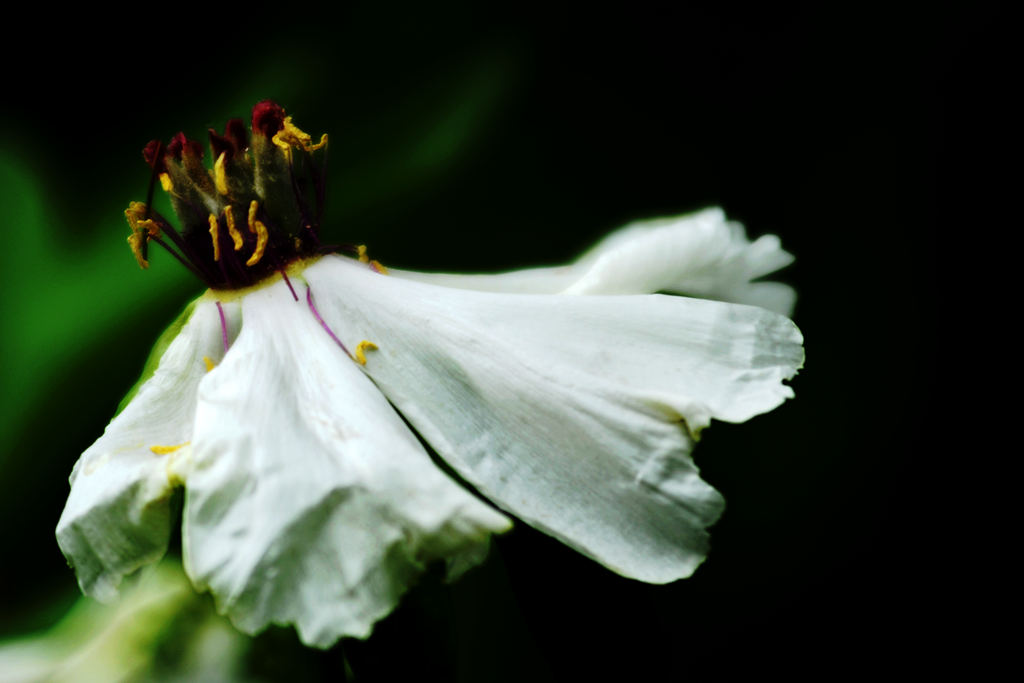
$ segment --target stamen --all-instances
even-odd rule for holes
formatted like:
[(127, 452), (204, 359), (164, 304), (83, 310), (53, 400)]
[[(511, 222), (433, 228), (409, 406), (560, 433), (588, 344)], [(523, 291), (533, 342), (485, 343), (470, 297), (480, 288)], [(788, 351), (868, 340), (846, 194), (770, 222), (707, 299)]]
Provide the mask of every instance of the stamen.
[(137, 226), (138, 228), (146, 230), (150, 237), (159, 237), (161, 234), (161, 228), (157, 222), (150, 218), (147, 218), (142, 220), (138, 221)]
[(234, 250), (237, 251), (241, 249), (243, 245), (243, 237), (239, 230), (236, 228), (232, 206), (229, 205), (224, 207), (224, 210), (228, 231), (234, 243)]
[(354, 360), (361, 365), (365, 365), (367, 361), (365, 355), (364, 351), (369, 350), (376, 350), (378, 349), (377, 345), (367, 340), (362, 340), (356, 347)]
[(309, 238), (316, 244), (319, 249), (321, 245), (316, 229), (310, 224), (305, 224), (304, 228), (308, 233)]
[(203, 356), (203, 361), (206, 367), (206, 372), (209, 372), (216, 367), (216, 363), (208, 356)]
[(214, 261), (220, 261), (219, 234), (219, 222), (216, 216), (212, 212), (208, 218), (210, 228), (209, 229), (213, 245), (213, 253)]
[(222, 195), (228, 195), (228, 189), (227, 178), (225, 170), (226, 151), (223, 151), (217, 158), (214, 164), (214, 178), (217, 191)]
[[(301, 216), (301, 224), (308, 227), (311, 223), (311, 218), (304, 192), (296, 175), (294, 165), (290, 163), (288, 165), (289, 178), (295, 204)], [(308, 165), (309, 159), (307, 154), (306, 161)]]
[(349, 357), (353, 359), (352, 355), (338, 337), (334, 333), (322, 318), (313, 302), (311, 290), (307, 284), (307, 303), (313, 314), (316, 319), (328, 334)]
[(221, 302), (217, 300), (216, 304), (220, 319), (222, 331), (222, 340), (225, 352), (229, 351), (229, 342), (226, 318), (223, 309)]
[(158, 243), (162, 247), (183, 265), (196, 275), (199, 279), (205, 282), (209, 282), (207, 275), (206, 275), (179, 254), (160, 238), (151, 235), (149, 238)]
[(146, 240), (143, 236), (143, 231), (136, 228), (128, 238), (128, 243), (141, 269), (149, 269), (149, 263), (145, 253)]
[(157, 455), (163, 455), (171, 453), (189, 444), (191, 442), (187, 441), (178, 445), (166, 446), (157, 445), (150, 447), (151, 452)]
[(256, 219), (256, 213), (258, 208), (258, 204), (257, 200), (252, 200), (248, 214), (248, 226), (251, 232), (257, 234), (257, 243), (253, 253), (246, 263), (247, 266), (254, 266), (260, 261), (263, 255), (268, 241), (269, 235), (267, 228), (263, 223)]
[[(156, 140), (147, 144), (141, 155), (151, 170), (146, 204), (138, 203), (129, 219), (131, 229), (130, 247), (141, 268), (149, 267), (148, 244), (154, 239), (214, 290), (237, 289), (252, 286), (294, 262), (315, 256), (322, 250), (317, 234), (323, 210), (327, 136), (315, 139), (297, 127), (280, 106), (266, 101), (253, 108), (253, 129), (251, 137), (239, 120), (230, 120), (222, 136), (210, 130), (211, 165), (203, 167), (201, 145), (179, 133), (167, 145)], [(176, 228), (151, 208), (157, 180), (170, 195), (172, 206), (182, 225)], [(299, 301), (296, 287), (289, 285), (294, 300)], [(234, 214), (234, 205), (239, 203), (240, 216)], [(221, 241), (224, 231), (231, 239)]]
[(283, 127), (273, 135), (272, 142), (284, 151), (289, 156), (292, 147), (300, 147), (307, 152), (311, 152), (322, 148), (327, 145), (328, 138), (327, 133), (323, 135), (319, 143), (313, 145), (311, 136), (300, 129), (293, 124), (291, 116), (285, 116), (283, 123)]
[[(125, 211), (125, 215), (132, 230), (145, 227), (149, 233), (149, 238), (155, 241), (178, 260), (183, 263), (204, 282), (209, 282), (208, 277), (201, 272), (199, 268), (186, 262), (186, 258), (197, 264), (201, 264), (187, 242), (179, 235), (169, 223), (157, 214), (155, 218), (150, 218), (153, 213), (149, 205), (138, 202), (130, 202), (129, 207)], [(182, 253), (184, 257), (176, 252), (160, 239), (162, 235), (167, 235)]]
[(126, 218), (132, 231), (136, 231), (138, 224), (141, 220), (147, 219), (149, 215), (149, 209), (147, 205), (143, 203), (134, 201), (129, 203), (128, 208), (123, 212)]
[(326, 184), (325, 180), (327, 172), (327, 164), (329, 149), (325, 147), (322, 153), (321, 166), (318, 172), (310, 161), (308, 165), (314, 178), (314, 184), (316, 188), (316, 210), (318, 218), (323, 216), (326, 196)]
[(125, 215), (132, 233), (128, 238), (128, 242), (135, 258), (142, 269), (148, 269), (149, 265), (148, 258), (148, 238), (160, 236), (160, 229), (157, 223), (148, 217), (149, 211), (147, 206), (138, 202), (132, 202), (125, 211)]
[[(148, 186), (145, 206), (147, 207), (144, 214), (144, 218), (149, 218), (149, 214), (153, 196), (156, 176), (158, 175), (158, 169), (161, 162), (163, 151), (163, 143), (160, 141), (154, 141), (156, 144), (152, 151), (152, 170)], [(143, 150), (143, 155), (146, 159), (146, 150), (151, 148), (147, 144), (147, 148)]]
[(357, 245), (358, 260), (361, 262), (369, 265), (371, 269), (380, 274), (388, 274), (388, 270), (379, 261), (370, 259), (368, 255), (368, 251), (366, 245)]
[(295, 301), (299, 301), (298, 297), (294, 289), (285, 269), (281, 267), (279, 270)]

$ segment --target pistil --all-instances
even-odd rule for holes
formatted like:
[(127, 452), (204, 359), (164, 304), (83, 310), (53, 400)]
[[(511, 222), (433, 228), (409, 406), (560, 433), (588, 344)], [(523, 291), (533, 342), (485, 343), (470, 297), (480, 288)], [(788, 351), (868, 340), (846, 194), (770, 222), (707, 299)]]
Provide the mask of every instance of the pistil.
[[(153, 140), (143, 151), (143, 157), (152, 169), (146, 203), (133, 202), (126, 213), (132, 233), (128, 240), (141, 268), (148, 268), (148, 242), (153, 239), (213, 289), (226, 290), (250, 287), (287, 268), (291, 262), (323, 253), (318, 234), (323, 208), (327, 135), (314, 144), (312, 137), (299, 129), (277, 104), (265, 100), (254, 107), (250, 134), (239, 119), (228, 121), (223, 136), (210, 129), (210, 144), (214, 161), (210, 170), (203, 166), (201, 145), (178, 132), (167, 145)], [(168, 195), (181, 224), (180, 232), (152, 208), (152, 196), (157, 180)], [(236, 208), (246, 212), (244, 219), (234, 213)]]

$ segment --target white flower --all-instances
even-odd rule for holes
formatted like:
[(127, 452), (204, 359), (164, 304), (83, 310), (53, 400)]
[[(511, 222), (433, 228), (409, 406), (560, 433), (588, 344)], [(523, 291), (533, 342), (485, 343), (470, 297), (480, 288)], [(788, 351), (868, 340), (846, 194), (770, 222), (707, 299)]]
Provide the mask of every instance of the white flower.
[(796, 295), (791, 287), (777, 282), (753, 282), (790, 264), (794, 258), (782, 249), (779, 237), (765, 234), (751, 244), (741, 223), (726, 220), (722, 209), (714, 208), (685, 216), (635, 222), (611, 234), (569, 266), (523, 270), (497, 275), (442, 275), (393, 270), (389, 272), (412, 279), (462, 288), (511, 293), (620, 294), (643, 294), (665, 292), (759, 306), (787, 316), (792, 313)]
[[(305, 643), (326, 647), (343, 635), (366, 636), (429, 561), (443, 558), (465, 567), (482, 557), (488, 534), (505, 530), (509, 519), (472, 496), (435, 466), (389, 401), (449, 465), (498, 507), (626, 576), (660, 584), (690, 575), (706, 554), (707, 528), (722, 512), (721, 495), (701, 480), (690, 456), (696, 435), (714, 418), (737, 423), (774, 408), (792, 393), (783, 383), (802, 363), (801, 336), (790, 320), (761, 308), (663, 295), (607, 295), (607, 290), (632, 292), (653, 286), (651, 254), (689, 264), (705, 253), (723, 253), (752, 273), (781, 260), (780, 252), (760, 251), (713, 211), (649, 227), (664, 249), (612, 235), (605, 250), (561, 271), (483, 276), (386, 275), (357, 260), (327, 255), (291, 276), (298, 302), (284, 280), (222, 298), (210, 291), (194, 303), (187, 321), (162, 355), (157, 370), (75, 466), (68, 503), (58, 527), (58, 539), (87, 594), (110, 599), (123, 576), (163, 555), (170, 535), (172, 489), (184, 485), (183, 544), (185, 568), (196, 587), (209, 590), (238, 627), (252, 634), (270, 623), (295, 623)], [(551, 276), (579, 295), (598, 287), (601, 296), (513, 294), (509, 283), (549, 286)], [(352, 350), (364, 338), (377, 344), (360, 366), (337, 343)], [(728, 237), (711, 248), (692, 234), (707, 229)], [(432, 280), (502, 291), (487, 292), (433, 284)], [(700, 243), (700, 253), (672, 247)], [(645, 235), (640, 225), (623, 234)], [(721, 281), (734, 279), (725, 267)]]
[[(275, 231), (288, 213), (266, 169), (292, 169), (292, 155), (319, 149), (270, 102), (254, 109), (252, 142), (230, 124), (220, 145), (228, 146), (208, 178), (184, 135), (167, 147), (147, 147), (147, 157), (174, 201), (187, 205), (182, 235), (144, 205), (131, 205), (132, 249), (145, 267), (147, 242), (166, 235), (181, 251), (175, 255), (215, 287), (199, 298), (158, 345), (156, 369), (73, 468), (69, 498), (56, 535), (86, 594), (111, 599), (125, 576), (163, 556), (175, 521), (174, 490), (183, 487), (182, 544), (185, 570), (195, 587), (213, 592), (218, 609), (251, 634), (271, 623), (294, 624), (305, 643), (325, 648), (343, 636), (365, 637), (430, 562), (444, 560), (454, 576), (484, 558), (490, 534), (510, 528), (509, 513), (627, 577), (658, 584), (689, 576), (706, 556), (708, 526), (722, 513), (723, 498), (700, 477), (689, 453), (711, 418), (737, 423), (772, 409), (793, 394), (785, 384), (803, 363), (802, 338), (790, 319), (758, 306), (656, 294), (671, 291), (768, 306), (787, 313), (794, 297), (785, 285), (750, 282), (790, 261), (773, 235), (749, 243), (740, 225), (726, 222), (721, 210), (636, 224), (610, 236), (573, 265), (490, 276), (455, 276), (392, 271), (363, 257), (310, 256), (316, 230), (308, 223), (285, 240)], [(238, 228), (239, 179), (256, 174), (256, 195), (278, 198), (250, 202), (247, 233)], [(476, 497), (435, 465), (403, 417), (443, 460), (494, 507)], [(293, 214), (308, 217), (300, 199)]]

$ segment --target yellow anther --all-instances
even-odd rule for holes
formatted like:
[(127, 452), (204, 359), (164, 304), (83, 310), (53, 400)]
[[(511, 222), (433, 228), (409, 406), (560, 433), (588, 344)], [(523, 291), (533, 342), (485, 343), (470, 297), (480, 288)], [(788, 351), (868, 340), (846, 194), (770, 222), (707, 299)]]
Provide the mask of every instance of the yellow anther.
[(222, 195), (228, 195), (228, 190), (227, 178), (225, 170), (226, 152), (221, 152), (214, 164), (214, 180), (217, 191)]
[(203, 361), (206, 367), (206, 372), (209, 372), (216, 367), (216, 363), (208, 356), (203, 356)]
[(173, 184), (170, 176), (167, 172), (163, 172), (159, 174), (159, 179), (163, 190), (169, 193), (173, 188)]
[(376, 350), (378, 349), (377, 345), (367, 340), (362, 340), (356, 347), (354, 360), (361, 365), (365, 365), (367, 361), (365, 354), (365, 350)]
[(144, 230), (152, 237), (158, 237), (162, 234), (159, 226), (153, 219), (144, 219), (137, 222), (137, 228), (140, 230)]
[(149, 236), (156, 237), (160, 236), (160, 229), (157, 223), (151, 219), (145, 218), (147, 211), (147, 205), (141, 202), (131, 202), (129, 206), (124, 212), (132, 234), (128, 237), (128, 242), (133, 253), (141, 268), (145, 269), (149, 267), (148, 260), (144, 258), (145, 243)]
[(283, 128), (274, 135), (272, 139), (273, 143), (289, 154), (292, 147), (301, 148), (307, 152), (311, 152), (321, 148), (327, 145), (328, 137), (325, 133), (318, 144), (313, 144), (311, 136), (295, 126), (292, 122), (292, 117), (286, 116), (283, 123)]
[(258, 202), (254, 199), (250, 205), (248, 216), (248, 226), (251, 232), (257, 234), (257, 243), (253, 253), (246, 263), (247, 267), (255, 265), (260, 261), (262, 257), (269, 238), (269, 234), (265, 225), (256, 219), (256, 215), (258, 207)]
[(254, 223), (256, 222), (256, 214), (258, 210), (258, 200), (252, 200), (249, 207), (247, 218), (247, 223), (250, 230), (255, 233)]
[(143, 255), (143, 245), (145, 238), (142, 231), (135, 230), (128, 238), (128, 243), (141, 269), (148, 269), (149, 265), (148, 260), (145, 259)]
[(234, 243), (234, 250), (237, 251), (241, 249), (243, 245), (243, 238), (235, 223), (232, 206), (225, 206), (224, 212), (229, 234)]
[(388, 272), (387, 268), (383, 266), (380, 262), (369, 258), (367, 248), (365, 245), (357, 245), (358, 260), (363, 263), (367, 264), (376, 272), (383, 274), (387, 274)]
[(216, 216), (211, 213), (208, 218), (210, 227), (209, 231), (211, 235), (213, 246), (213, 255), (215, 261), (219, 261), (220, 256), (219, 241), (219, 222)]
[(181, 444), (170, 446), (161, 446), (159, 445), (150, 447), (151, 452), (158, 455), (163, 455), (171, 453), (191, 443), (187, 441)]
[(136, 202), (132, 201), (124, 213), (130, 227), (133, 232), (137, 231), (139, 222), (145, 219), (147, 208), (146, 204), (142, 202)]

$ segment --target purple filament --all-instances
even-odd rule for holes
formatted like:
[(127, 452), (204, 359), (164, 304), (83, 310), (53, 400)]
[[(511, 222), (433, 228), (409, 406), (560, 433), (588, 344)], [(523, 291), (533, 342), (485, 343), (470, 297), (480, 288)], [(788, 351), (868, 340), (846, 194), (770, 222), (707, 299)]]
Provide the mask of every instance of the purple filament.
[(216, 304), (220, 319), (222, 331), (222, 338), (225, 354), (229, 349), (229, 342), (227, 326), (225, 315), (220, 301), (217, 301)]
[(295, 301), (298, 303), (299, 299), (287, 275), (286, 271), (282, 268), (280, 271), (282, 276), (288, 287)]
[(329, 335), (350, 358), (352, 357), (348, 350), (323, 319), (319, 313), (313, 302), (311, 290), (307, 284), (307, 300), (309, 307), (316, 319)]
[(162, 247), (183, 265), (191, 271), (204, 282), (206, 281), (204, 274), (174, 250), (165, 242), (159, 237), (151, 235), (147, 238), (156, 242)]

